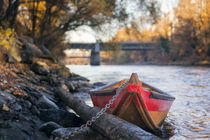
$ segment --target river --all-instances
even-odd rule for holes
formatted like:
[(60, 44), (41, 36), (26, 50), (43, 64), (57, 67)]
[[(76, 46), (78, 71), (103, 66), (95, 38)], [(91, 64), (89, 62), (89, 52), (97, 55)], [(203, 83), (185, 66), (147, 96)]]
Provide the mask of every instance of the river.
[[(145, 82), (158, 88), (176, 97), (176, 99), (173, 104), (167, 117), (166, 120), (173, 128), (173, 136), (169, 139), (173, 140), (196, 139), (202, 140), (203, 139), (210, 139), (210, 68), (206, 67), (196, 67), (174, 66), (136, 65), (104, 65), (100, 66), (78, 65), (68, 65), (71, 71), (81, 75), (89, 79), (91, 83), (98, 82), (103, 82), (107, 83), (109, 82), (118, 81), (124, 78), (129, 78), (132, 72), (138, 73), (140, 79)], [(86, 102), (91, 106), (91, 101), (89, 95), (85, 94), (86, 98)]]

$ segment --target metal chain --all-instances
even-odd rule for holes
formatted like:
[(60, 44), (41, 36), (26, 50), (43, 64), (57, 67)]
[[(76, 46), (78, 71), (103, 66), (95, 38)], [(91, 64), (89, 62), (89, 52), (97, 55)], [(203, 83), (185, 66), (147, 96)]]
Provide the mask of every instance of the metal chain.
[(118, 96), (120, 92), (121, 92), (123, 88), (127, 86), (128, 82), (127, 79), (117, 90), (116, 94), (115, 94), (110, 101), (109, 99), (109, 103), (106, 104), (105, 107), (100, 110), (96, 115), (86, 122), (87, 123), (82, 125), (74, 131), (72, 132), (70, 132), (66, 135), (61, 137), (57, 137), (53, 140), (66, 140), (70, 137), (72, 137), (77, 133), (83, 130), (83, 129), (88, 127), (89, 126), (90, 126), (99, 118), (107, 111), (114, 102)]

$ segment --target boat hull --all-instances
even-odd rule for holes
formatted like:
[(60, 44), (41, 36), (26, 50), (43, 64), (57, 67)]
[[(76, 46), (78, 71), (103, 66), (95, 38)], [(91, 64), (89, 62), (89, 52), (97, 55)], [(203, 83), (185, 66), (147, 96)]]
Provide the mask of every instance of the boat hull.
[[(167, 115), (168, 112), (174, 100), (174, 98), (161, 98), (153, 97), (153, 95), (151, 91), (146, 91), (139, 86), (140, 85), (134, 85), (130, 84), (122, 90), (119, 95), (114, 102), (110, 107), (107, 112), (117, 116), (125, 120), (137, 125), (146, 130), (155, 130), (159, 129), (159, 128)], [(107, 94), (91, 94), (91, 98), (94, 106), (101, 108), (103, 108), (116, 93), (117, 89), (118, 88), (111, 90), (103, 90), (107, 92)]]

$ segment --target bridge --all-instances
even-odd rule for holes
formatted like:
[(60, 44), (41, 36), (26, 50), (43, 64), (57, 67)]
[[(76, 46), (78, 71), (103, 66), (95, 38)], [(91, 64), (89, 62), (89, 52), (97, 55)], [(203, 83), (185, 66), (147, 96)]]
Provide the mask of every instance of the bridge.
[[(94, 43), (71, 43), (68, 47), (68, 49), (78, 49), (91, 50), (91, 56), (89, 57), (85, 56), (84, 58), (90, 58), (90, 64), (93, 65), (100, 65), (100, 51), (120, 50), (127, 51), (150, 51), (154, 49), (154, 43), (150, 42), (121, 42), (105, 43), (101, 43), (98, 42)], [(82, 58), (81, 57), (73, 56), (69, 58)]]

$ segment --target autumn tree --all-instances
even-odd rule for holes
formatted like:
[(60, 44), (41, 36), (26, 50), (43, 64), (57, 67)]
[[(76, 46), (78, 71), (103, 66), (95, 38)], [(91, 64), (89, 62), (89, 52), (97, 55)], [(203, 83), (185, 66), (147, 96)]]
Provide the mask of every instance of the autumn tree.
[(210, 6), (210, 1), (206, 0), (180, 0), (179, 3), (178, 7), (175, 11), (176, 23), (175, 30), (173, 34), (171, 48), (171, 55), (173, 60), (181, 61), (184, 60), (192, 63), (196, 63), (200, 61), (207, 60), (209, 61), (210, 43), (210, 11), (206, 8)]
[(120, 23), (127, 21), (128, 17), (130, 18), (133, 16), (126, 10), (127, 4), (133, 2), (137, 5), (137, 9), (143, 11), (147, 11), (148, 15), (153, 16), (154, 18), (158, 17), (155, 11), (155, 5), (154, 1), (148, 0), (137, 0), (133, 1), (123, 0), (20, 0), (20, 3), (17, 20), (17, 24), (16, 28), (20, 34), (26, 34), (34, 38), (35, 42), (38, 44), (47, 46), (50, 50), (59, 51), (57, 50), (62, 50), (61, 47), (63, 42), (65, 38), (65, 33), (68, 31), (74, 30), (81, 26), (85, 25), (91, 27), (97, 27), (104, 24), (109, 23), (114, 20)]

